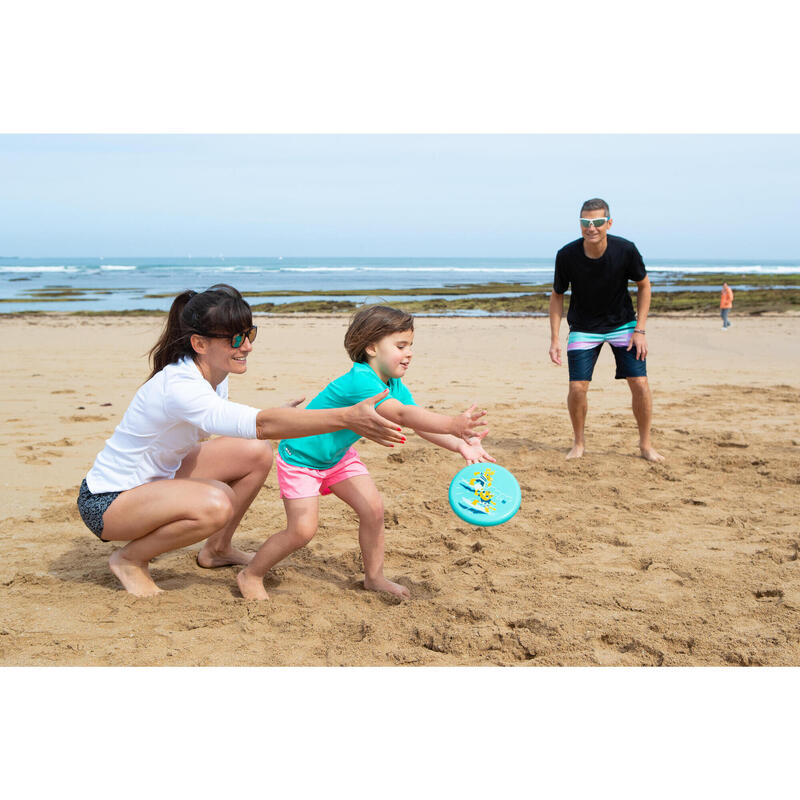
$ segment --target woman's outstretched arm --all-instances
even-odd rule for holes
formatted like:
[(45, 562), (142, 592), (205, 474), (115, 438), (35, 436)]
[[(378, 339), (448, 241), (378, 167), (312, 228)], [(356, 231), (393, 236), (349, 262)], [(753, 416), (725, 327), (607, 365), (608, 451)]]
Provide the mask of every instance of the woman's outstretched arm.
[(384, 446), (390, 446), (406, 441), (397, 423), (384, 418), (375, 411), (375, 403), (387, 396), (388, 389), (355, 405), (336, 409), (315, 409), (311, 410), (288, 407), (273, 408), (261, 410), (256, 417), (257, 435), (258, 439), (271, 439), (296, 438), (347, 429)]

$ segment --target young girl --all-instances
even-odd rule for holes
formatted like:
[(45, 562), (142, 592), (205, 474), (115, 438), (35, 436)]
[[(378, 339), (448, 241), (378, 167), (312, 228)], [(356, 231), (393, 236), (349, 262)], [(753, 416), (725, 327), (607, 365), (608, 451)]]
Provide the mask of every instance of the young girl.
[[(287, 527), (268, 539), (236, 578), (245, 599), (268, 599), (262, 580), (270, 569), (289, 554), (310, 542), (318, 527), (319, 495), (334, 494), (353, 508), (359, 516), (359, 541), (364, 564), (366, 589), (387, 592), (402, 597), (410, 596), (408, 589), (385, 578), (383, 574), (384, 544), (383, 503), (375, 485), (353, 447), (359, 436), (354, 431), (344, 430), (335, 433), (281, 440), (276, 459), (279, 485), (287, 516)], [(496, 460), (485, 452), (481, 443), (487, 432), (476, 433), (475, 428), (486, 426), (478, 421), (487, 412), (474, 410), (474, 405), (458, 416), (450, 417), (419, 408), (402, 381), (412, 359), (414, 317), (400, 310), (384, 306), (373, 306), (357, 311), (343, 340), (353, 365), (349, 372), (332, 382), (308, 404), (308, 408), (335, 408), (352, 403), (388, 388), (389, 396), (375, 405), (378, 413), (392, 422), (413, 428), (420, 436), (444, 448), (461, 454), (469, 464)]]
[[(163, 334), (151, 352), (154, 365), (149, 379), (138, 390), (124, 416), (81, 484), (77, 507), (87, 527), (103, 541), (128, 541), (109, 558), (109, 567), (128, 592), (141, 597), (160, 592), (149, 573), (149, 561), (160, 554), (207, 539), (196, 560), (202, 568), (247, 563), (252, 556), (230, 545), (236, 527), (261, 487), (272, 465), (273, 455), (267, 439), (359, 429), (363, 435), (382, 444), (404, 441), (397, 426), (376, 414), (373, 405), (385, 392), (351, 408), (311, 411), (294, 408), (300, 401), (294, 401), (286, 407), (262, 410), (228, 401), (228, 373), (244, 374), (256, 334), (250, 307), (235, 288), (220, 284), (200, 293), (185, 291), (174, 299)], [(220, 434), (220, 438), (200, 441), (211, 434)]]

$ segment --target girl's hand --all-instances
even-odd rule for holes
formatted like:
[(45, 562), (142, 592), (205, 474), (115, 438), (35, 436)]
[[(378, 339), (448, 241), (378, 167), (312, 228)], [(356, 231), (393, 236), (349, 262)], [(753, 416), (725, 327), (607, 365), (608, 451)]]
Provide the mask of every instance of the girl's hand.
[(481, 462), (489, 462), (496, 463), (496, 459), (487, 453), (483, 448), (481, 442), (488, 432), (488, 429), (477, 436), (471, 438), (469, 442), (462, 442), (459, 446), (459, 452), (465, 459), (468, 465), (475, 464)]
[(281, 406), (285, 408), (297, 407), (305, 401), (305, 396), (294, 400), (290, 400)]
[(486, 427), (487, 423), (477, 421), (487, 414), (487, 410), (475, 410), (477, 405), (473, 404), (464, 413), (452, 418), (453, 426), (450, 432), (454, 435), (462, 439), (469, 444), (472, 439), (479, 436), (478, 428)]

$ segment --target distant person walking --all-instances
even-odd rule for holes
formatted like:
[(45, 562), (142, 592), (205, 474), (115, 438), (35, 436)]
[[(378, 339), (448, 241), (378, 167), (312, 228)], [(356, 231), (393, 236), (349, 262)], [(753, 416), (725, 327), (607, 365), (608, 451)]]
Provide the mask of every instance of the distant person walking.
[(728, 320), (728, 315), (732, 307), (734, 294), (732, 290), (727, 283), (723, 283), (721, 294), (720, 306), (720, 310), (723, 323), (722, 330), (725, 330), (733, 324)]
[[(632, 396), (632, 409), (639, 429), (639, 446), (642, 458), (654, 462), (665, 460), (652, 446), (650, 437), (652, 401), (646, 370), (647, 346), (645, 328), (651, 297), (650, 283), (641, 255), (632, 241), (608, 234), (612, 221), (607, 203), (595, 197), (581, 206), (579, 223), (582, 236), (559, 250), (556, 256), (554, 280), (549, 309), (551, 331), (550, 358), (557, 366), (562, 364), (559, 329), (563, 313), (564, 294), (571, 285), (571, 300), (567, 317), (570, 330), (567, 345), (569, 379), (568, 408), (574, 432), (574, 444), (566, 458), (580, 458), (585, 452), (584, 426), (588, 408), (587, 394), (596, 361), (603, 344), (609, 342), (616, 362), (615, 378), (627, 380)], [(628, 290), (628, 281), (636, 282), (638, 289), (636, 315)]]

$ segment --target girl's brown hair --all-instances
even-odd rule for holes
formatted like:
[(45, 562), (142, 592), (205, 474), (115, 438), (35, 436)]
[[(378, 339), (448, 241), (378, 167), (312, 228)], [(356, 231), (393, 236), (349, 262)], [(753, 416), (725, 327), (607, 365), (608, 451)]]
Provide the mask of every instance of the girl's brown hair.
[(388, 335), (414, 329), (413, 316), (399, 309), (386, 306), (374, 305), (363, 308), (356, 312), (352, 318), (344, 339), (344, 346), (353, 362), (367, 362), (366, 348)]
[(191, 335), (196, 334), (236, 334), (252, 327), (252, 313), (249, 305), (235, 288), (226, 284), (217, 284), (200, 293), (190, 290), (184, 291), (174, 299), (161, 335), (149, 354), (153, 367), (148, 380), (170, 363), (175, 363), (185, 356), (196, 356), (191, 344)]

